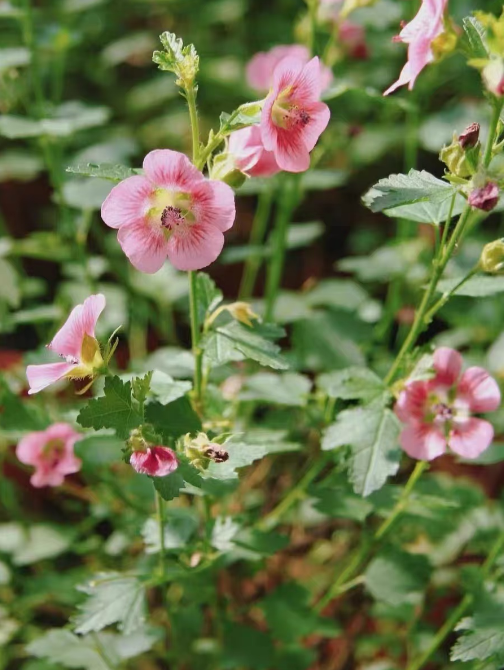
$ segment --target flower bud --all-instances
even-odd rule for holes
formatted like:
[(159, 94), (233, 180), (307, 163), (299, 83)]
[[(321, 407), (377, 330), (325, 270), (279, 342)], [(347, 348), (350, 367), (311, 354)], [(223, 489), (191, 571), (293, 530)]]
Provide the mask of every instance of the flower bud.
[(499, 189), (498, 185), (492, 182), (488, 182), (484, 187), (474, 189), (469, 195), (468, 201), (471, 207), (483, 210), (488, 212), (495, 208), (499, 200)]
[(460, 143), (456, 133), (454, 133), (452, 143), (448, 146), (443, 147), (440, 152), (439, 157), (442, 162), (444, 162), (451, 174), (461, 178), (466, 178), (471, 176), (470, 166), (466, 158), (465, 152)]
[(196, 467), (203, 470), (207, 468), (211, 460), (217, 463), (225, 462), (229, 457), (227, 450), (220, 444), (211, 442), (205, 433), (201, 432), (193, 439), (189, 433), (184, 438), (184, 445), (185, 453), (190, 462)]
[(482, 72), (482, 77), (487, 90), (494, 95), (501, 98), (504, 94), (504, 60), (501, 58), (494, 58), (487, 63)]
[(475, 147), (479, 140), (480, 128), (480, 124), (475, 122), (469, 125), (459, 136), (459, 142), (460, 146), (464, 149), (469, 149)]
[(130, 458), (130, 463), (135, 470), (141, 474), (146, 474), (152, 477), (165, 477), (178, 468), (178, 462), (175, 453), (171, 448), (163, 446), (148, 446), (145, 451), (133, 451)]
[(215, 157), (210, 173), (210, 178), (213, 180), (218, 180), (224, 182), (233, 188), (236, 189), (243, 185), (248, 176), (239, 169), (235, 161), (234, 156), (230, 153), (221, 153)]
[(248, 303), (242, 301), (238, 301), (225, 306), (226, 310), (238, 321), (247, 325), (248, 326), (253, 327), (252, 319), (256, 320), (260, 317), (255, 313), (254, 313), (251, 307)]
[(480, 259), (480, 266), (483, 271), (492, 274), (501, 274), (504, 270), (504, 239), (499, 239), (485, 245), (482, 251)]

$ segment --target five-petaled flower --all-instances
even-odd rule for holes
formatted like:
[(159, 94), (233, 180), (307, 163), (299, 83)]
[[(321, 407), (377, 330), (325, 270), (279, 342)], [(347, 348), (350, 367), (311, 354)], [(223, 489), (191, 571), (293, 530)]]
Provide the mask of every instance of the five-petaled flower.
[(462, 357), (458, 352), (449, 348), (443, 347), (436, 350), (434, 356), (434, 366), (435, 376), (428, 380), (418, 380), (408, 383), (400, 394), (395, 409), (397, 416), (405, 425), (400, 437), (401, 446), (411, 457), (422, 460), (431, 460), (443, 454), (448, 448), (460, 456), (470, 459), (476, 458), (491, 444), (494, 433), (493, 427), (488, 421), (471, 416), (475, 413), (483, 413), (496, 410), (500, 404), (501, 397), (499, 388), (495, 380), (482, 367), (470, 367), (461, 375)]
[(53, 383), (63, 378), (72, 379), (94, 378), (98, 372), (104, 365), (99, 343), (94, 336), (95, 327), (98, 319), (105, 306), (106, 302), (104, 295), (96, 294), (88, 297), (83, 304), (75, 306), (65, 323), (57, 333), (47, 348), (64, 358), (65, 362), (53, 363), (27, 366), (26, 373), (30, 388), (28, 394), (34, 394), (44, 389)]
[(133, 451), (130, 457), (130, 463), (135, 470), (139, 473), (157, 477), (163, 477), (168, 475), (177, 469), (178, 463), (175, 453), (171, 448), (163, 446), (146, 446), (145, 448)]
[(34, 487), (57, 486), (62, 484), (65, 476), (80, 471), (81, 461), (74, 454), (74, 445), (77, 440), (81, 439), (82, 435), (76, 432), (68, 423), (55, 423), (43, 431), (32, 432), (23, 437), (17, 446), (16, 451), (17, 458), (23, 463), (35, 467), (35, 471), (29, 481)]
[(264, 148), (269, 151), (273, 151), (278, 165), (284, 170), (292, 172), (301, 172), (307, 170), (310, 164), (310, 152), (329, 122), (330, 112), (326, 104), (320, 102), (321, 82), (319, 59), (315, 57), (304, 65), (301, 60), (293, 58), (285, 58), (276, 67), (273, 78), (273, 86), (264, 103), (261, 119), (261, 132)]
[(394, 40), (408, 44), (408, 59), (400, 74), (399, 79), (385, 91), (384, 95), (387, 95), (403, 85), (408, 85), (409, 90), (412, 90), (417, 77), (426, 65), (433, 61), (435, 57), (432, 47), (433, 41), (444, 32), (444, 24), (443, 17), (446, 6), (448, 0), (422, 0), (421, 7), (413, 20), (404, 26), (400, 33)]
[[(305, 46), (297, 44), (289, 45), (278, 45), (266, 52), (259, 52), (254, 55), (247, 65), (246, 70), (246, 76), (249, 86), (260, 93), (268, 91), (273, 84), (273, 77), (276, 66), (285, 58), (295, 58), (305, 64), (310, 60), (310, 54), (309, 49)], [(332, 71), (322, 63), (319, 63), (320, 73), (320, 82), (321, 90), (325, 90), (331, 84), (333, 77)]]
[(143, 163), (145, 176), (133, 176), (126, 179), (113, 188), (101, 207), (102, 218), (107, 225), (118, 230), (118, 241), (129, 260), (139, 270), (146, 273), (156, 273), (167, 259), (179, 270), (195, 270), (203, 268), (215, 261), (223, 248), (224, 238), (223, 233), (233, 226), (235, 215), (234, 193), (228, 185), (222, 182), (207, 179), (189, 160), (184, 154), (169, 150), (154, 150), (146, 156)]
[(232, 157), (235, 166), (242, 172), (252, 177), (269, 177), (279, 172), (280, 168), (276, 162), (274, 153), (265, 149), (262, 141), (260, 128), (257, 126), (251, 126), (239, 130), (231, 134), (228, 147), (229, 153)]

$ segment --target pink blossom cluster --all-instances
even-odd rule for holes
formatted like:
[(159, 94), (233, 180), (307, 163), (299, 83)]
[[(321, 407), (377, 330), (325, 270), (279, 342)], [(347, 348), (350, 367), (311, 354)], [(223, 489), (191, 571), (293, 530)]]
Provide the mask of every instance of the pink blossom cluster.
[(458, 352), (449, 348), (443, 347), (436, 350), (434, 356), (434, 375), (433, 379), (410, 381), (400, 394), (394, 410), (398, 417), (405, 425), (400, 436), (401, 447), (413, 458), (430, 461), (445, 453), (448, 448), (459, 456), (469, 459), (477, 458), (492, 443), (494, 432), (492, 425), (487, 421), (472, 415), (494, 411), (499, 407), (501, 399), (500, 390), (495, 380), (482, 367), (470, 367), (462, 374), (462, 357)]

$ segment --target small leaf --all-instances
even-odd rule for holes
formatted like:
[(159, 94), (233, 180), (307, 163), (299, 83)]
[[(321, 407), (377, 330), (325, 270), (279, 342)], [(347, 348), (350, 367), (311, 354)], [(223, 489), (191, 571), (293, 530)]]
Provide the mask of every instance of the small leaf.
[[(472, 619), (461, 622), (465, 631), (452, 648), (450, 659), (454, 661), (459, 660), (465, 662), (476, 660), (483, 660), (495, 657), (500, 663), (504, 662), (504, 629), (503, 625), (504, 615), (504, 605), (502, 598), (487, 596), (482, 599)], [(463, 627), (459, 623), (459, 630)]]
[(198, 272), (196, 276), (197, 300), (198, 318), (201, 324), (208, 315), (212, 313), (222, 300), (223, 296), (222, 292), (218, 289), (215, 283), (207, 273)]
[(230, 114), (222, 112), (220, 116), (220, 123), (219, 134), (223, 136), (229, 135), (230, 133), (240, 129), (259, 124), (261, 120), (261, 114), (262, 108), (261, 104), (253, 102), (254, 103), (246, 103), (242, 105), (236, 110)]
[(158, 66), (160, 70), (174, 72), (178, 78), (177, 85), (184, 83), (189, 84), (193, 82), (199, 69), (199, 57), (193, 44), (184, 46), (182, 39), (177, 38), (175, 34), (166, 31), (161, 34), (160, 38), (164, 51), (155, 51), (153, 54), (153, 60)]
[(486, 41), (486, 31), (484, 27), (476, 17), (465, 17), (462, 22), (464, 33), (463, 39), (461, 41), (461, 47), (469, 59), (486, 59), (490, 57), (489, 50)]
[(145, 407), (145, 419), (154, 426), (156, 432), (160, 433), (166, 442), (170, 443), (187, 433), (194, 433), (202, 429), (201, 421), (193, 409), (189, 400), (186, 396), (183, 396), (165, 406), (158, 402), (150, 403)]
[(297, 406), (301, 407), (306, 405), (312, 384), (308, 377), (295, 373), (276, 374), (265, 372), (248, 377), (239, 394), (239, 399), (246, 401), (260, 401), (290, 406)]
[[(504, 291), (504, 276), (494, 276), (478, 275), (471, 278), (454, 291), (454, 295), (473, 297), (485, 297), (495, 295)], [(438, 292), (445, 293), (450, 293), (464, 277), (442, 279), (437, 286)]]
[(382, 487), (388, 477), (396, 473), (399, 467), (401, 453), (397, 446), (400, 429), (400, 423), (394, 413), (383, 405), (383, 401), (380, 399), (367, 406), (354, 408), (342, 411), (338, 416), (337, 421), (326, 430), (322, 443), (322, 449), (329, 450), (347, 445), (351, 448), (350, 465), (350, 480), (353, 484), (356, 493), (366, 496)]
[(184, 485), (184, 479), (178, 469), (164, 477), (151, 477), (156, 490), (165, 501), (170, 501), (177, 497)]
[(98, 164), (92, 163), (85, 163), (72, 166), (66, 167), (66, 172), (83, 176), (91, 177), (95, 177), (112, 181), (117, 182), (121, 181), (129, 177), (142, 174), (143, 170), (130, 168), (122, 165), (105, 163)]
[(340, 371), (336, 371), (320, 375), (317, 381), (320, 388), (330, 397), (336, 399), (369, 401), (384, 393), (386, 388), (383, 382), (373, 371), (366, 368), (350, 367)]
[(161, 404), (166, 405), (182, 397), (192, 389), (192, 383), (189, 381), (174, 380), (171, 376), (156, 369), (152, 374), (151, 387), (150, 389), (152, 394)]
[(421, 603), (430, 575), (430, 568), (428, 560), (425, 556), (410, 554), (406, 552), (397, 550), (389, 550), (374, 558), (366, 569), (365, 576), (365, 583), (368, 590), (375, 599), (393, 606), (408, 604), (417, 605)]
[(269, 340), (259, 334), (260, 330), (257, 328), (250, 328), (234, 321), (224, 326), (216, 328), (214, 332), (226, 339), (232, 344), (233, 349), (244, 355), (247, 358), (256, 361), (262, 365), (281, 370), (289, 367), (287, 363), (280, 354), (280, 348)]
[[(194, 534), (198, 527), (198, 519), (190, 509), (170, 509), (167, 520), (164, 526), (164, 544), (166, 550), (174, 550), (184, 548), (189, 540)], [(158, 553), (160, 550), (160, 532), (158, 520), (150, 517), (145, 523), (141, 532), (146, 548), (146, 554)]]
[(128, 438), (131, 431), (142, 423), (142, 418), (137, 409), (133, 404), (131, 393), (131, 383), (122, 381), (118, 376), (106, 377), (103, 396), (90, 400), (86, 406), (82, 408), (77, 418), (80, 425), (97, 430), (101, 428), (109, 428), (114, 429), (119, 437)]

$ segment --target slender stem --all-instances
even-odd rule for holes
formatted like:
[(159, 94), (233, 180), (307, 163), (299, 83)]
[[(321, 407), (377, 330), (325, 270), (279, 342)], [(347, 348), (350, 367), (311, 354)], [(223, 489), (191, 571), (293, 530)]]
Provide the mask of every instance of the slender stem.
[[(274, 194), (274, 189), (267, 187), (259, 195), (257, 207), (252, 226), (249, 243), (252, 248), (257, 247), (263, 243), (266, 230), (271, 210)], [(245, 301), (249, 300), (252, 296), (258, 273), (261, 263), (261, 256), (254, 252), (246, 259), (239, 291), (239, 299)]]
[(273, 318), (275, 305), (280, 287), (285, 259), (288, 227), (290, 222), (292, 213), (297, 203), (297, 191), (299, 179), (291, 179), (285, 181), (282, 188), (279, 200), (271, 239), (273, 252), (268, 268), (266, 280), (265, 299), (266, 299), (265, 320), (270, 322)]
[(194, 375), (194, 393), (197, 407), (201, 407), (202, 393), (202, 357), (203, 353), (199, 347), (200, 329), (198, 314), (197, 274), (193, 271), (189, 271), (189, 286), (190, 316), (191, 330), (192, 350), (195, 362)]
[(44, 94), (42, 85), (42, 81), (40, 73), (38, 53), (34, 30), (33, 19), (32, 0), (24, 0), (23, 25), (23, 39), (25, 44), (29, 50), (31, 55), (31, 69), (34, 93), (37, 104), (34, 111), (36, 116), (40, 118), (44, 102)]
[(432, 319), (436, 312), (437, 313), (456, 292), (460, 287), (464, 285), (467, 281), (477, 273), (479, 269), (479, 263), (471, 269), (455, 286), (448, 291), (444, 293), (428, 312), (425, 316), (425, 322), (429, 323)]
[(353, 580), (353, 576), (358, 570), (370, 552), (370, 541), (368, 539), (363, 541), (359, 547), (354, 552), (351, 557), (349, 562), (343, 571), (339, 575), (336, 580), (326, 592), (322, 598), (318, 602), (315, 607), (316, 611), (320, 612), (334, 599), (345, 590), (348, 590), (347, 586), (349, 581)]
[[(467, 593), (460, 603), (434, 637), (430, 645), (422, 655), (415, 659), (407, 666), (406, 670), (419, 670), (426, 664), (437, 649), (438, 649), (473, 602), (473, 596)], [(499, 535), (482, 567), (482, 574), (486, 578), (490, 573), (496, 560), (500, 555), (504, 547), (504, 532)]]
[(165, 508), (164, 501), (160, 494), (156, 490), (156, 513), (159, 529), (160, 550), (159, 559), (161, 577), (164, 582), (166, 575), (166, 558), (165, 535)]
[(316, 42), (317, 13), (319, 4), (319, 0), (307, 0), (308, 4), (309, 28), (309, 33), (308, 46), (310, 53), (311, 57), (317, 55)]
[(198, 162), (200, 147), (199, 122), (196, 104), (196, 93), (193, 85), (186, 90), (186, 95), (189, 111), (192, 136), (192, 145), (193, 163), (198, 167)]
[(488, 137), (483, 158), (483, 164), (485, 168), (488, 167), (492, 159), (494, 143), (496, 132), (504, 102), (500, 100), (494, 102), (493, 112), (488, 133)]

